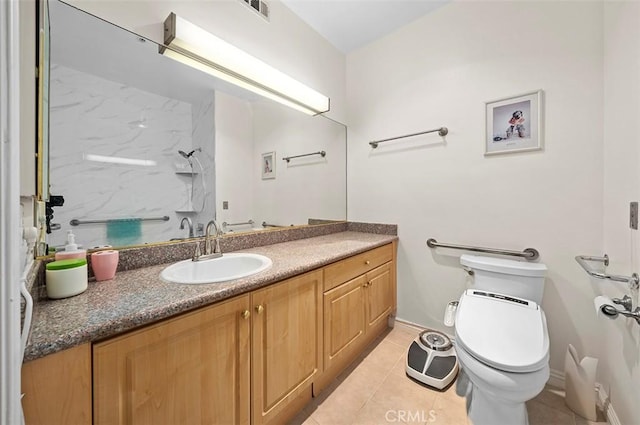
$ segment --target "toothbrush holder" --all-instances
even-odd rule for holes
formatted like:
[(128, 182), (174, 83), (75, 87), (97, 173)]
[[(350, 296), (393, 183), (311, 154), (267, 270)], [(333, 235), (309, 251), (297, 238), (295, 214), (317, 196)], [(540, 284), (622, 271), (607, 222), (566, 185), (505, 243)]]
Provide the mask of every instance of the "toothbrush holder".
[(102, 251), (98, 251), (91, 254), (91, 266), (95, 277), (97, 281), (101, 281), (110, 280), (114, 278), (117, 269), (119, 258), (119, 252), (116, 250), (104, 250)]

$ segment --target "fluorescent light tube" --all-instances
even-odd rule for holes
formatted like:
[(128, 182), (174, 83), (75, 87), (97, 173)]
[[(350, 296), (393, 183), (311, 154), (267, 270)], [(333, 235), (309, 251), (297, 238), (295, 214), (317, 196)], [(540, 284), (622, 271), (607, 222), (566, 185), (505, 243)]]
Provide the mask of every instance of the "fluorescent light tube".
[(330, 108), (329, 98), (299, 82), (267, 64), (193, 24), (171, 13), (164, 23), (165, 39), (165, 45), (170, 48), (161, 49), (161, 53), (166, 56), (226, 81), (288, 106), (311, 115), (327, 112)]
[(110, 156), (99, 155), (93, 154), (83, 154), (84, 159), (88, 161), (108, 163), (112, 163), (129, 165), (148, 166), (156, 166), (158, 162), (151, 160), (143, 160), (139, 159), (129, 158)]

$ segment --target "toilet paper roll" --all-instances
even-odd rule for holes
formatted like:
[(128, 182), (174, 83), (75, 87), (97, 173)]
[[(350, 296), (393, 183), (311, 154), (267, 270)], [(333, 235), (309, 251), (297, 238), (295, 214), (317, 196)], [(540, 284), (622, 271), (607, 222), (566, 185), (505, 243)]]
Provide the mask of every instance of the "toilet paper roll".
[(615, 308), (615, 306), (613, 302), (609, 297), (603, 296), (598, 296), (594, 298), (594, 304), (596, 311), (598, 317), (606, 317), (610, 319), (614, 319), (616, 317), (614, 316), (608, 315), (603, 313), (602, 308), (607, 305), (612, 306)]

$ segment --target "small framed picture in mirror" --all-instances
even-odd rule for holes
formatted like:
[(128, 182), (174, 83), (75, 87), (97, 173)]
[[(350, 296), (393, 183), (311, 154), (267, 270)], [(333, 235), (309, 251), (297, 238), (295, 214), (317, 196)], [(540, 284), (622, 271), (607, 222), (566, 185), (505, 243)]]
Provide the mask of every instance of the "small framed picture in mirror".
[(275, 151), (263, 153), (261, 163), (261, 174), (263, 180), (268, 179), (275, 179), (276, 175)]

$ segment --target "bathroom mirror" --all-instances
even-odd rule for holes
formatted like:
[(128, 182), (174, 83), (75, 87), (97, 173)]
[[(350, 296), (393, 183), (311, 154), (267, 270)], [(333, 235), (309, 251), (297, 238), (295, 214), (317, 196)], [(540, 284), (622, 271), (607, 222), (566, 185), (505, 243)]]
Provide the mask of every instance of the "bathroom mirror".
[(198, 228), (214, 218), (229, 232), (256, 231), (272, 226), (287, 226), (346, 219), (346, 126), (323, 116), (309, 116), (258, 96), (159, 54), (159, 46), (153, 42), (57, 0), (49, 0), (50, 18), (49, 145), (50, 195), (64, 197), (64, 205), (53, 208), (52, 233), (48, 235), (49, 246), (64, 246), (67, 231), (72, 230), (78, 242), (88, 249), (107, 245), (119, 247), (186, 238), (201, 232)]

